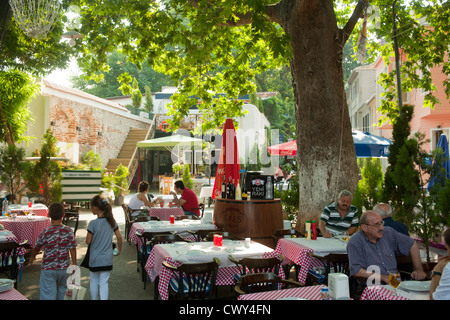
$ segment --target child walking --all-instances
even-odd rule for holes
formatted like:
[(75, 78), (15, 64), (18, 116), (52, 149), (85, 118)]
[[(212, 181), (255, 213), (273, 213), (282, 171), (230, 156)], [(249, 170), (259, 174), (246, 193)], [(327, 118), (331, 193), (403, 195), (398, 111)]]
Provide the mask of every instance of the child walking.
[(117, 224), (113, 216), (112, 208), (108, 201), (99, 194), (91, 199), (90, 205), (92, 213), (97, 216), (97, 219), (90, 221), (87, 228), (87, 232), (86, 242), (90, 247), (89, 265), (90, 275), (90, 290), (92, 300), (97, 300), (99, 295), (100, 300), (108, 300), (108, 282), (111, 271), (113, 267), (113, 246), (112, 239), (114, 234), (116, 237), (118, 250), (117, 255), (119, 255), (122, 249), (122, 238)]
[(60, 203), (52, 203), (49, 207), (49, 215), (51, 219), (51, 225), (41, 232), (36, 242), (36, 246), (33, 250), (29, 262), (30, 266), (34, 261), (37, 254), (43, 249), (44, 253), (41, 265), (40, 284), (40, 300), (64, 300), (67, 287), (67, 270), (71, 263), (76, 266), (77, 257), (76, 256), (76, 248), (77, 244), (72, 229), (62, 224), (62, 220), (64, 216), (64, 206)]

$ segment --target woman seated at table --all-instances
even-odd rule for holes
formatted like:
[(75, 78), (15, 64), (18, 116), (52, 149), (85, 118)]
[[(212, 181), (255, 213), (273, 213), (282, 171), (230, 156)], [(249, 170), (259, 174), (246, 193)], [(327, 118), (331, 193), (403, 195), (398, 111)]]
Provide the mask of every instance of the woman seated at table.
[(147, 197), (147, 194), (149, 190), (149, 183), (145, 181), (141, 181), (138, 186), (138, 193), (135, 194), (130, 200), (128, 204), (128, 206), (132, 211), (131, 217), (139, 214), (139, 212), (143, 206), (152, 207), (164, 200), (158, 198), (153, 201), (149, 201)]

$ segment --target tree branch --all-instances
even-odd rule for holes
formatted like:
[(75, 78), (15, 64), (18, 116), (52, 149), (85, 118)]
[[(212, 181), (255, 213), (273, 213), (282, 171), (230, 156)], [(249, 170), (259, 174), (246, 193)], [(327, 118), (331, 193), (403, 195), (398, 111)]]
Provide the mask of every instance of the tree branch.
[(369, 0), (359, 0), (351, 16), (342, 30), (341, 42), (343, 45), (347, 41), (359, 19), (362, 17), (363, 11), (368, 5)]
[[(218, 24), (218, 26), (222, 26), (235, 27), (239, 26), (248, 25), (252, 23), (252, 12), (248, 12), (244, 14), (236, 15), (237, 19), (235, 20), (229, 20), (223, 23)], [(283, 0), (275, 4), (269, 5), (265, 7), (265, 12), (268, 17), (270, 21), (278, 23), (280, 22), (280, 14), (279, 12), (280, 8), (280, 4)], [(187, 0), (187, 2), (196, 8), (199, 8), (199, 0)], [(212, 0), (211, 5), (216, 6)]]

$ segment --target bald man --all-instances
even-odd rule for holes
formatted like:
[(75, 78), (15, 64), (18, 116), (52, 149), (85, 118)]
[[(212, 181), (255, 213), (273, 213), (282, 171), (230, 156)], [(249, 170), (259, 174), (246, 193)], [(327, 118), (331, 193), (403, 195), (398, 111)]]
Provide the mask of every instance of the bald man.
[(411, 276), (414, 280), (421, 280), (425, 279), (426, 275), (423, 270), (420, 258), (418, 245), (413, 239), (400, 233), (389, 227), (384, 227), (384, 223), (379, 214), (374, 211), (365, 211), (360, 218), (360, 223), (361, 229), (352, 236), (347, 246), (347, 250), (350, 263), (350, 276), (355, 276), (361, 278), (368, 278), (373, 276), (373, 272), (367, 269), (373, 269), (369, 266), (378, 266), (381, 276), (380, 280), (385, 283), (389, 283), (388, 278), (390, 272), (398, 272), (397, 267), (396, 255), (402, 255), (406, 256), (411, 255), (414, 270)]

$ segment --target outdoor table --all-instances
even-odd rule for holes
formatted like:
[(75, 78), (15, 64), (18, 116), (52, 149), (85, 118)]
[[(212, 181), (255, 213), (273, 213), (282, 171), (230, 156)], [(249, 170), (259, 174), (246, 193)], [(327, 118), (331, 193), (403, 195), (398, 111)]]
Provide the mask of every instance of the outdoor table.
[(24, 211), (28, 210), (29, 212), (30, 210), (30, 214), (33, 214), (37, 216), (42, 216), (47, 217), (48, 213), (48, 207), (43, 204), (39, 203), (37, 203), (32, 205), (31, 209), (29, 209), (27, 204), (10, 204), (9, 206), (9, 210), (10, 208), (11, 212), (15, 212), (18, 214), (24, 214)]
[[(150, 254), (144, 269), (145, 269), (152, 283), (159, 276), (158, 288), (161, 299), (168, 300), (168, 291), (169, 281), (173, 276), (173, 272), (162, 265), (162, 261), (166, 261), (171, 265), (178, 266), (184, 263), (189, 263), (208, 262), (213, 260), (213, 258), (218, 258), (220, 262), (216, 280), (216, 285), (235, 285), (234, 275), (239, 273), (239, 268), (227, 258), (231, 255), (238, 260), (247, 257), (261, 257), (265, 258), (277, 256), (273, 249), (256, 242), (252, 241), (248, 248), (244, 246), (244, 241), (235, 241), (227, 239), (223, 239), (223, 247), (214, 246), (210, 241), (191, 243), (185, 243), (181, 242), (170, 244), (165, 244), (155, 245)], [(280, 276), (285, 277), (282, 270), (280, 267)]]
[(321, 289), (326, 285), (317, 285), (313, 286), (299, 287), (295, 288), (278, 290), (261, 292), (256, 293), (244, 294), (240, 295), (237, 300), (321, 300)]
[(10, 289), (3, 292), (0, 292), (0, 300), (29, 300), (24, 296), (20, 293), (20, 292), (13, 288)]
[(51, 224), (51, 219), (46, 217), (38, 216), (17, 216), (15, 221), (7, 218), (1, 218), (0, 222), (6, 229), (11, 231), (18, 239), (20, 243), (27, 240), (29, 245), (33, 248), (35, 247), (37, 239), (40, 233)]
[[(176, 220), (174, 224), (172, 224), (168, 221), (154, 221), (154, 220), (143, 222), (137, 222), (133, 223), (130, 229), (129, 238), (135, 245), (141, 245), (139, 236), (135, 235), (137, 231), (140, 235), (145, 232), (175, 232), (182, 236), (188, 230), (192, 231), (203, 230), (216, 229), (215, 225), (211, 223), (205, 223), (200, 220), (185, 219), (181, 220)], [(189, 240), (195, 241), (195, 237), (190, 234), (184, 237)]]
[(393, 294), (393, 288), (389, 285), (376, 285), (372, 286), (367, 286), (364, 290), (361, 296), (360, 300), (429, 300), (429, 291), (417, 291), (405, 290), (400, 286), (397, 290), (398, 295), (397, 296)]
[(176, 216), (180, 216), (184, 215), (184, 210), (180, 207), (171, 207), (173, 208), (167, 207), (151, 207), (149, 211), (149, 216), (154, 216), (159, 218), (160, 220), (169, 221), (171, 215)]
[(316, 259), (307, 254), (308, 252), (313, 253), (316, 255), (324, 256), (330, 253), (346, 253), (346, 249), (347, 243), (337, 238), (327, 238), (319, 237), (315, 240), (308, 240), (305, 238), (281, 238), (278, 242), (275, 251), (283, 256), (288, 262), (292, 262), (297, 265), (301, 266), (298, 277), (298, 281), (304, 284), (308, 273), (308, 270), (313, 267), (322, 267), (323, 265)]

